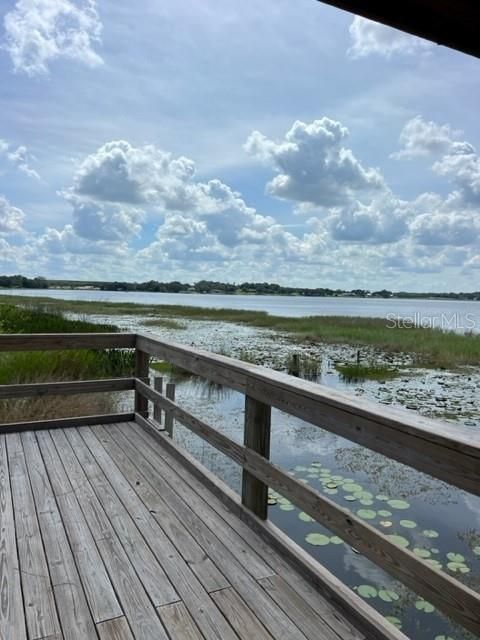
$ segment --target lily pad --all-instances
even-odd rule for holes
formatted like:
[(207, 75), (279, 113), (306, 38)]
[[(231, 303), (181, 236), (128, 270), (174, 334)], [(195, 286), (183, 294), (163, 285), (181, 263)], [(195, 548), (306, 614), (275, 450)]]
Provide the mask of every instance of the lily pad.
[(343, 476), (339, 475), (335, 475), (331, 476), (332, 480), (337, 482), (341, 482), (343, 480)]
[(415, 606), (417, 610), (422, 611), (425, 613), (431, 613), (435, 611), (435, 607), (430, 603), (427, 601), (422, 599), (415, 602)]
[(434, 640), (456, 640), (450, 636), (440, 635), (436, 635), (438, 636), (435, 636)]
[(302, 472), (307, 471), (307, 467), (300, 465), (299, 465), (294, 468), (295, 472), (296, 471)]
[(405, 538), (404, 537), (399, 535), (392, 534), (387, 536), (388, 539), (392, 542), (397, 545), (405, 548), (409, 546), (410, 542)]
[(414, 548), (413, 551), (418, 557), (423, 558), (423, 559), (428, 558), (431, 556), (431, 552), (428, 550), (420, 548)]
[(416, 527), (417, 525), (417, 523), (411, 520), (402, 520), (404, 519), (400, 520), (400, 525), (405, 528), (412, 529)]
[(323, 534), (315, 533), (310, 533), (305, 537), (306, 542), (314, 546), (327, 546), (330, 542), (330, 537)]
[(346, 492), (351, 493), (361, 492), (363, 488), (359, 485), (354, 483), (350, 483), (350, 484), (347, 483), (343, 485), (343, 488)]
[(356, 512), (358, 516), (363, 519), (370, 520), (374, 519), (376, 516), (376, 511), (367, 509), (360, 509)]
[(380, 501), (388, 501), (389, 499), (389, 497), (385, 495), (381, 494), (380, 494), (376, 496), (376, 499)]
[(302, 511), (298, 515), (299, 519), (305, 522), (314, 522), (314, 519), (306, 513)]
[(338, 544), (343, 544), (344, 541), (338, 536), (333, 536), (330, 538), (330, 542), (333, 544), (340, 545)]
[(365, 498), (361, 498), (360, 501), (361, 504), (365, 506), (371, 506), (374, 504), (373, 500)]
[(385, 619), (393, 625), (399, 629), (401, 629), (402, 624), (400, 619), (394, 616), (386, 616)]
[(395, 509), (403, 510), (407, 509), (411, 506), (410, 505), (409, 503), (403, 500), (397, 499), (391, 499), (393, 500), (388, 500), (388, 505)]
[(294, 505), (290, 504), (280, 504), (279, 506), (282, 511), (291, 511), (295, 509)]
[(399, 600), (400, 596), (395, 592), (390, 590), (382, 589), (383, 590), (379, 590), (378, 595), (384, 602), (391, 602)]
[(338, 493), (338, 489), (334, 488), (325, 488), (324, 491), (324, 493), (326, 493), (330, 495), (333, 495)]
[(437, 538), (439, 537), (439, 533), (437, 531), (433, 530), (425, 530), (422, 532), (425, 537), (430, 538)]
[(447, 553), (447, 557), (450, 561), (458, 563), (464, 563), (465, 559), (463, 555), (461, 554), (456, 553), (452, 552), (448, 552), (450, 553)]
[(345, 495), (344, 498), (345, 500), (350, 501), (355, 501), (358, 499), (353, 495)]
[(378, 593), (376, 588), (370, 585), (359, 585), (356, 589), (359, 595), (366, 599), (368, 599), (377, 597)]
[(388, 520), (383, 520), (378, 523), (382, 526), (382, 527), (387, 528), (391, 527), (393, 524), (393, 522)]
[(477, 546), (473, 548), (473, 553), (476, 555), (480, 556), (480, 546)]
[(319, 468), (322, 467), (322, 463), (318, 462), (312, 462), (311, 465), (313, 467)]
[(426, 562), (432, 566), (434, 568), (439, 570), (442, 569), (442, 565), (438, 560), (430, 558), (429, 558), (424, 561)]
[(391, 516), (392, 516), (392, 512), (387, 510), (380, 510), (376, 513), (382, 517), (387, 518)]
[(270, 506), (274, 506), (278, 503), (276, 498), (272, 497), (269, 497), (267, 501), (267, 504)]
[(330, 489), (334, 489), (338, 488), (339, 484), (337, 482), (333, 482), (331, 481), (326, 484), (326, 487)]
[(456, 562), (448, 562), (447, 565), (448, 569), (455, 573), (460, 573), (464, 574), (470, 572), (470, 568), (466, 565), (464, 563)]

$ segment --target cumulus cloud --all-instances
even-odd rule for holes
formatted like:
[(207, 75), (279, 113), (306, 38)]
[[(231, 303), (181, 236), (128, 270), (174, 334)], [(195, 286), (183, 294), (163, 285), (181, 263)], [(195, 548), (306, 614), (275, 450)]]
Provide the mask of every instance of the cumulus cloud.
[(93, 240), (88, 238), (80, 237), (72, 225), (66, 225), (62, 230), (47, 228), (44, 234), (38, 238), (36, 245), (40, 252), (45, 255), (77, 254), (92, 255), (126, 256), (129, 252), (128, 247), (126, 242), (111, 241), (100, 239)]
[(85, 196), (98, 200), (138, 205), (151, 203), (156, 204), (160, 203), (180, 209), (187, 206), (189, 198), (187, 186), (188, 180), (193, 177), (195, 170), (193, 161), (187, 158), (174, 156), (151, 145), (136, 147), (125, 141), (120, 140), (106, 143), (82, 162), (78, 169), (74, 178), (73, 192), (80, 196)]
[(100, 41), (102, 26), (97, 12), (95, 0), (18, 0), (12, 10), (6, 14), (4, 19), (5, 33), (4, 48), (9, 52), (15, 72), (22, 72), (31, 76), (48, 73), (50, 63), (57, 58), (65, 58), (79, 61), (91, 67), (100, 65), (103, 61), (94, 48)]
[(8, 162), (14, 166), (20, 171), (26, 174), (28, 176), (40, 180), (40, 177), (36, 170), (32, 169), (29, 164), (29, 162), (36, 159), (29, 152), (26, 146), (22, 145), (17, 147), (16, 149), (12, 149), (10, 144), (6, 141), (0, 138), (0, 158), (5, 158)]
[(277, 174), (267, 185), (267, 192), (272, 195), (284, 199), (315, 206), (330, 207), (342, 205), (361, 194), (380, 190), (384, 188), (383, 178), (377, 170), (363, 166), (345, 144), (349, 131), (340, 122), (325, 117), (307, 124), (300, 121), (295, 122), (282, 141), (275, 143), (256, 130), (250, 135), (244, 147), (246, 151), (254, 157), (270, 165)]
[(404, 158), (409, 159), (417, 157), (425, 157), (445, 153), (451, 149), (453, 144), (457, 141), (462, 132), (457, 130), (453, 130), (449, 124), (439, 125), (432, 121), (427, 121), (419, 115), (406, 122), (399, 139), (402, 149), (391, 156), (395, 158)]
[(0, 195), (0, 234), (6, 234), (21, 233), (23, 230), (23, 225), (25, 218), (24, 212), (20, 209), (11, 205), (7, 199), (4, 196)]
[(384, 25), (359, 16), (355, 16), (349, 28), (350, 37), (352, 42), (351, 46), (348, 50), (348, 55), (352, 58), (356, 59), (366, 57), (370, 55), (378, 55), (388, 59), (395, 55), (417, 55), (422, 52), (427, 51), (434, 45), (430, 42)]

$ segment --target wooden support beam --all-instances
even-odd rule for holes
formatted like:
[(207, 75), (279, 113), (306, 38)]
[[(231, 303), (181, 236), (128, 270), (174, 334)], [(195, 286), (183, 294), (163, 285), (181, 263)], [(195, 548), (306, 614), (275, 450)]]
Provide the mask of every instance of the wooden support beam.
[[(148, 353), (137, 348), (135, 352), (135, 377), (141, 380), (145, 383), (148, 383), (149, 379), (149, 365), (150, 357)], [(135, 408), (134, 406), (135, 413), (141, 414), (144, 418), (148, 418), (148, 399), (140, 394), (136, 390), (135, 395)]]
[[(271, 407), (246, 395), (245, 400), (244, 439), (244, 445), (266, 459), (270, 458)], [(253, 511), (261, 519), (266, 520), (268, 515), (268, 486), (263, 482), (252, 475), (245, 469), (243, 469), (242, 480), (242, 504)]]
[[(153, 417), (156, 422), (161, 426), (162, 415), (162, 411), (158, 404), (154, 403), (153, 408)], [(163, 377), (159, 376), (154, 376), (154, 390), (163, 395)]]
[(119, 413), (115, 414), (106, 414), (45, 420), (22, 422), (0, 424), (0, 434), (7, 433), (11, 433), (34, 430), (44, 430), (84, 426), (100, 424), (107, 424), (133, 421), (135, 417), (133, 413)]
[(64, 333), (62, 334), (0, 334), (0, 352), (9, 351), (44, 351), (57, 350), (90, 349), (134, 348), (136, 343), (136, 334), (128, 333)]
[[(166, 411), (165, 416), (165, 430), (167, 434), (171, 437), (173, 437), (173, 431), (174, 419), (171, 411)], [(173, 402), (175, 401), (175, 384), (170, 382), (166, 386), (166, 397)]]
[(39, 397), (51, 395), (72, 395), (88, 393), (110, 392), (128, 390), (134, 389), (134, 378), (117, 378), (113, 379), (106, 379), (83, 381), (53, 382), (9, 385), (0, 385), (0, 400), (27, 397)]

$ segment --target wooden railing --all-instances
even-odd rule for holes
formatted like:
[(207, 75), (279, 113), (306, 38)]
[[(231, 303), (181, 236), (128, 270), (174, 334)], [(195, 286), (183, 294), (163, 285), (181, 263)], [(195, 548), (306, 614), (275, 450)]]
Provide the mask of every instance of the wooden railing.
[[(480, 495), (480, 437), (468, 429), (411, 415), (401, 410), (387, 409), (318, 385), (261, 367), (178, 344), (164, 342), (149, 334), (12, 335), (0, 335), (0, 351), (94, 348), (135, 348), (135, 377), (111, 380), (0, 386), (0, 398), (61, 393), (81, 393), (135, 389), (135, 413), (80, 418), (83, 424), (134, 419), (145, 428), (152, 429), (148, 406), (149, 400), (155, 405), (154, 417), (164, 410), (169, 433), (174, 418), (243, 467), (242, 504), (260, 519), (267, 519), (267, 491), (272, 487), (361, 553), (472, 632), (480, 634), (480, 596), (474, 591), (404, 548), (395, 544), (385, 535), (348, 510), (291, 476), (269, 460), (271, 411), (274, 407), (474, 494)], [(161, 359), (210, 381), (224, 385), (245, 394), (244, 445), (239, 444), (179, 406), (174, 400), (171, 387), (167, 397), (148, 384), (149, 362), (152, 357)], [(52, 428), (80, 423), (78, 418), (0, 426), (0, 429)]]

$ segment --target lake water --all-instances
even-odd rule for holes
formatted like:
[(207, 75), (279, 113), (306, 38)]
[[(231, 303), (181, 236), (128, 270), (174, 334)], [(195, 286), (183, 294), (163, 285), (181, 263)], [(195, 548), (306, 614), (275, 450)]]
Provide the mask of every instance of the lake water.
[(296, 317), (316, 315), (329, 315), (391, 318), (392, 323), (398, 318), (427, 326), (433, 326), (462, 332), (470, 330), (480, 331), (480, 302), (471, 301), (407, 299), (382, 299), (378, 298), (278, 296), (228, 295), (181, 293), (118, 292), (88, 290), (24, 290), (0, 289), (0, 294), (50, 297), (59, 299), (112, 302), (128, 302), (144, 304), (179, 305), (216, 308), (243, 309), (268, 312), (273, 315)]

